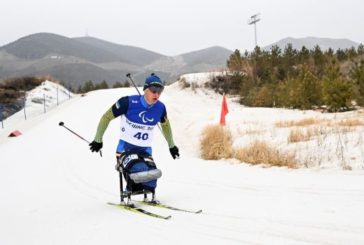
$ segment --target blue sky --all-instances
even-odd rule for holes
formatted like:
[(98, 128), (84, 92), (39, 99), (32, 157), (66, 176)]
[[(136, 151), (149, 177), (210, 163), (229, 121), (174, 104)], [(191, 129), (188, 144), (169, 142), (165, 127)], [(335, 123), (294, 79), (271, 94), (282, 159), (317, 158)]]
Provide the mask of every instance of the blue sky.
[(333, 38), (346, 38), (359, 43), (364, 43), (364, 33), (362, 25), (364, 21), (364, 2), (359, 0), (322, 0), (318, 1), (310, 0), (257, 0), (253, 1), (239, 0), (61, 0), (2, 0), (2, 12), (0, 16), (0, 46), (16, 40), (26, 35), (41, 32), (49, 32), (71, 37), (78, 37), (88, 35), (116, 43), (141, 47), (167, 55), (174, 55), (218, 45), (230, 49), (251, 50), (254, 46), (254, 27), (247, 24), (247, 20), (255, 13), (261, 13), (261, 20), (257, 25), (258, 45), (265, 46), (286, 37), (293, 37), (297, 38), (311, 36)]

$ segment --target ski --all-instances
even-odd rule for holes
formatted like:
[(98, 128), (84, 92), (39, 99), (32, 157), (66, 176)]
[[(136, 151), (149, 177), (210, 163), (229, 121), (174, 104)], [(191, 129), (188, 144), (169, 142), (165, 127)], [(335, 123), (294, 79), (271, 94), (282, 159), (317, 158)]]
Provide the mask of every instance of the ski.
[(156, 218), (167, 220), (171, 218), (173, 216), (165, 216), (150, 212), (144, 209), (138, 207), (125, 205), (119, 203), (119, 204), (108, 202), (107, 204), (120, 208), (126, 210), (136, 213), (144, 214), (145, 215)]
[(184, 212), (191, 213), (196, 213), (194, 214), (202, 213), (202, 210), (193, 210), (183, 209), (171, 206), (157, 202), (143, 201), (137, 201), (140, 203), (146, 205), (157, 207), (169, 209), (171, 210)]

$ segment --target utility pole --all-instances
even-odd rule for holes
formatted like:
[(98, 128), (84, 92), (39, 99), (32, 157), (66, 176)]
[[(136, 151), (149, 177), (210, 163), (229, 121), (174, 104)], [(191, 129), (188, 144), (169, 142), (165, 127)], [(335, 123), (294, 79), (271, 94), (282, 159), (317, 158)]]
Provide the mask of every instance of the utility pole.
[(257, 34), (256, 23), (260, 21), (261, 20), (260, 17), (260, 13), (258, 13), (253, 15), (252, 15), (248, 21), (248, 24), (251, 25), (253, 24), (254, 25), (255, 41), (255, 47), (258, 46), (257, 41)]

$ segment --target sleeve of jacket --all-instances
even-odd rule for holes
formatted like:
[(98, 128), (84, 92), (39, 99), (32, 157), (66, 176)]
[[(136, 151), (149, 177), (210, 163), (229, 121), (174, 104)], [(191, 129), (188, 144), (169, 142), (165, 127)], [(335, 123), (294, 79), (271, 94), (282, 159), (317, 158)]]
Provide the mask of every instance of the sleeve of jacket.
[(173, 139), (173, 136), (171, 126), (169, 121), (167, 117), (164, 117), (164, 119), (162, 123), (161, 121), (161, 126), (163, 134), (168, 143), (169, 148), (173, 148), (171, 147), (175, 146)]
[(115, 117), (112, 111), (112, 108), (110, 108), (104, 113), (100, 120), (98, 125), (96, 134), (94, 140), (97, 142), (101, 143), (102, 141), (103, 136), (111, 120), (113, 120)]
[(110, 121), (119, 116), (126, 113), (128, 109), (128, 96), (120, 98), (111, 108), (110, 108), (104, 113), (99, 122), (97, 129), (96, 135), (94, 139), (97, 142), (101, 143), (102, 141), (103, 136), (110, 122)]

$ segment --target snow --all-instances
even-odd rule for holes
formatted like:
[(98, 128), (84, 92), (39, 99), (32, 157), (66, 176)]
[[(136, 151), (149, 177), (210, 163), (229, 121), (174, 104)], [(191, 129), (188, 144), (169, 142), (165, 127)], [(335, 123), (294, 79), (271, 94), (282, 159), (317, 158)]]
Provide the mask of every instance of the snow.
[(207, 72), (193, 73), (185, 74), (181, 76), (180, 75), (179, 81), (183, 80), (193, 86), (202, 86), (206, 83), (210, 81), (211, 81), (212, 78), (225, 74), (227, 72), (221, 71), (216, 71), (214, 72)]
[[(275, 122), (308, 118), (320, 118), (332, 121), (360, 116), (360, 111), (340, 114), (328, 114), (312, 111), (299, 111), (283, 109), (247, 108), (234, 102), (235, 98), (228, 98), (229, 113), (227, 117), (227, 126), (232, 132), (235, 146), (241, 146), (257, 139), (271, 140), (273, 144), (283, 149), (290, 147), (302, 155), (313, 150), (320, 142), (320, 153), (314, 152), (313, 157), (323, 155), (321, 164), (307, 168), (292, 169), (249, 165), (230, 159), (215, 161), (206, 161), (199, 158), (198, 145), (201, 130), (207, 125), (216, 124), (219, 120), (222, 96), (203, 89), (182, 89), (177, 82), (166, 88), (160, 99), (166, 104), (176, 143), (180, 149), (181, 158), (175, 161), (171, 157), (166, 143), (158, 129), (153, 147), (155, 161), (164, 174), (158, 183), (157, 194), (160, 201), (178, 207), (203, 210), (203, 214), (190, 214), (150, 207), (145, 209), (158, 213), (173, 216), (171, 220), (159, 220), (115, 208), (105, 203), (119, 201), (119, 183), (114, 154), (119, 134), (119, 119), (113, 120), (104, 136), (103, 158), (98, 154), (91, 154), (86, 143), (58, 125), (60, 121), (80, 135), (91, 141), (100, 117), (119, 97), (136, 93), (135, 88), (125, 88), (93, 91), (82, 97), (75, 96), (45, 113), (37, 113), (26, 120), (15, 119), (16, 115), (4, 121), (5, 128), (0, 130), (0, 191), (1, 195), (0, 210), (0, 244), (90, 244), (251, 244), (364, 244), (364, 189), (362, 143), (359, 139), (362, 135), (363, 126), (357, 126), (347, 134), (341, 131), (344, 158), (352, 168), (352, 172), (343, 170), (340, 157), (336, 157), (338, 136), (330, 132), (324, 138), (296, 144), (287, 144), (287, 128), (276, 128)], [(8, 132), (18, 128), (23, 134), (15, 138), (7, 138)], [(329, 156), (332, 162), (324, 160)]]
[[(21, 129), (25, 128), (32, 127), (35, 122), (39, 120), (45, 120), (46, 117), (42, 117), (43, 114), (57, 107), (57, 103), (59, 105), (67, 101), (75, 95), (68, 90), (62, 86), (56, 83), (46, 80), (39, 86), (31, 90), (26, 93), (25, 108), (3, 121), (4, 129), (0, 131), (0, 145), (3, 141), (7, 141), (6, 136), (13, 130), (8, 131), (9, 128), (16, 129)], [(31, 118), (32, 122), (25, 121)]]

